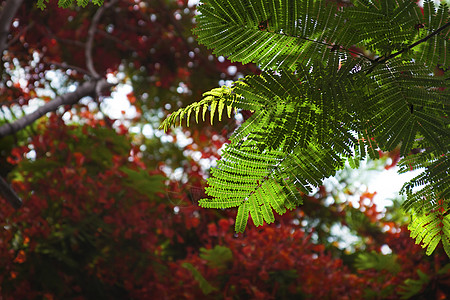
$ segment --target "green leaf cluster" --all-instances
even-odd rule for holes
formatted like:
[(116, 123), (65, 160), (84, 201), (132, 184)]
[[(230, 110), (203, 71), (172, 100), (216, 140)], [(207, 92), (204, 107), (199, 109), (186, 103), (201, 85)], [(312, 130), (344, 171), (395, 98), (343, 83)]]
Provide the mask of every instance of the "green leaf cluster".
[(226, 269), (227, 265), (233, 260), (233, 256), (232, 252), (229, 248), (224, 246), (216, 245), (213, 249), (200, 248), (200, 257), (208, 262), (208, 266), (215, 268), (222, 269)]
[(360, 270), (374, 269), (377, 270), (386, 270), (392, 273), (397, 273), (401, 270), (401, 266), (396, 260), (396, 256), (392, 254), (385, 255), (381, 253), (373, 252), (367, 252), (359, 253), (355, 261), (355, 267)]
[(211, 208), (238, 207), (236, 231), (243, 232), (250, 216), (256, 226), (275, 221), (274, 212), (281, 214), (302, 204), (302, 196), (341, 168), (347, 159), (355, 169), (366, 156), (377, 159), (379, 150), (390, 151), (399, 147), (402, 158), (400, 165), (402, 171), (424, 168), (424, 173), (402, 187), (408, 198), (403, 207), (413, 215), (412, 230), (418, 233), (415, 239), (429, 246), (428, 254), (435, 248), (436, 242), (450, 237), (445, 224), (439, 231), (434, 226), (437, 219), (446, 214), (450, 190), (449, 170), (450, 128), (450, 81), (444, 77), (434, 76), (435, 68), (446, 70), (450, 67), (450, 36), (449, 7), (443, 2), (436, 8), (433, 1), (425, 1), (423, 14), (414, 0), (355, 0), (349, 7), (338, 7), (330, 1), (312, 0), (209, 0), (199, 6), (198, 25), (194, 31), (200, 41), (216, 54), (241, 63), (255, 63), (261, 68), (262, 74), (249, 76), (235, 82), (228, 88), (215, 89), (205, 95), (204, 99), (174, 113), (161, 126), (166, 129), (185, 117), (189, 124), (190, 113), (210, 110), (212, 118), (216, 109), (220, 116), (223, 109), (250, 110), (253, 114), (234, 133), (221, 158), (208, 181), (206, 192), (210, 197), (199, 201), (201, 206)]
[[(76, 5), (84, 8), (85, 7), (91, 2), (96, 5), (100, 6), (104, 4), (104, 0), (91, 0), (93, 1), (87, 0), (58, 0), (58, 6), (62, 8), (68, 8), (72, 6), (75, 2)], [(36, 6), (42, 10), (46, 9), (46, 3), (49, 3), (49, 0), (37, 0)]]

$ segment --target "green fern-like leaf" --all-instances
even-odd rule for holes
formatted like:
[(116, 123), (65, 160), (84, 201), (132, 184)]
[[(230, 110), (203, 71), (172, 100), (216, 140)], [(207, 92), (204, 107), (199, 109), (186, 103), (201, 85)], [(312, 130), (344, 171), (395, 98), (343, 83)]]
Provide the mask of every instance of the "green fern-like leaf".
[[(69, 8), (75, 1), (75, 0), (62, 0), (58, 0), (58, 6), (62, 8)], [(38, 0), (36, 4), (36, 6), (42, 10), (46, 9), (46, 3), (49, 3), (49, 0)], [(76, 2), (77, 5), (81, 7), (85, 7), (89, 4), (90, 0), (76, 0)], [(99, 6), (103, 5), (104, 1), (105, 0), (92, 0), (92, 3)]]
[(388, 255), (384, 255), (381, 253), (377, 253), (373, 251), (371, 252), (366, 252), (358, 254), (358, 255), (355, 261), (355, 268), (362, 270), (372, 269), (379, 270), (386, 270), (392, 273), (397, 273), (401, 270), (401, 266), (399, 264), (396, 260), (396, 256), (392, 254)]
[(46, 3), (49, 3), (49, 0), (38, 0), (36, 4), (36, 5), (39, 9), (44, 10), (46, 7)]
[(209, 109), (213, 120), (216, 110), (220, 117), (224, 108), (250, 110), (254, 113), (233, 133), (221, 159), (211, 173), (206, 192), (211, 197), (200, 201), (202, 207), (219, 208), (238, 207), (236, 231), (241, 232), (245, 229), (249, 215), (257, 226), (274, 221), (273, 210), (280, 214), (301, 204), (302, 193), (307, 193), (342, 166), (344, 160), (348, 160), (352, 167), (357, 167), (360, 160), (369, 155), (373, 160), (379, 158), (378, 150), (389, 151), (399, 147), (402, 157), (400, 164), (401, 171), (425, 168), (423, 173), (405, 185), (402, 190), (408, 196), (403, 207), (413, 215), (412, 231), (415, 239), (425, 245), (429, 254), (441, 240), (448, 254), (447, 221), (446, 213), (450, 194), (449, 170), (450, 132), (450, 82), (447, 78), (434, 76), (433, 71), (438, 65), (444, 70), (449, 67), (448, 50), (450, 31), (448, 6), (442, 3), (437, 10), (431, 1), (424, 1), (424, 15), (413, 0), (355, 0), (351, 7), (339, 8), (327, 1), (303, 0), (210, 0), (199, 6), (198, 25), (195, 31), (200, 41), (217, 54), (242, 63), (256, 62), (262, 69), (261, 75), (247, 77), (233, 83), (230, 88), (215, 89), (204, 95), (204, 99), (172, 114), (161, 124), (164, 129), (185, 118), (188, 124), (191, 113), (205, 115)]
[(214, 198), (200, 199), (199, 205), (206, 208), (220, 208), (239, 207), (235, 227), (237, 232), (241, 232), (245, 229), (249, 213), (255, 225), (260, 227), (265, 222), (271, 224), (274, 220), (273, 209), (279, 214), (285, 213), (287, 209), (292, 210), (302, 203), (302, 193), (311, 193), (311, 187), (318, 186), (323, 178), (333, 175), (335, 171), (343, 166), (343, 159), (329, 151), (324, 151), (311, 146), (306, 149), (300, 147), (296, 148), (290, 155), (286, 156), (283, 152), (275, 150), (267, 150), (260, 152), (255, 143), (249, 140), (242, 142), (238, 149), (232, 144), (225, 148), (222, 158), (218, 163), (217, 167), (212, 170), (212, 177), (208, 179), (207, 194)]
[(359, 43), (364, 45), (368, 49), (380, 55), (387, 55), (395, 51), (399, 51), (406, 45), (414, 41), (417, 31), (415, 27), (421, 20), (421, 13), (418, 6), (412, 1), (405, 0), (393, 1), (385, 0), (379, 1), (357, 0), (352, 7), (347, 8), (344, 13), (351, 22), (351, 27), (353, 31), (357, 32)]
[(234, 94), (232, 89), (225, 86), (223, 87), (214, 89), (203, 94), (204, 98), (200, 101), (192, 104), (173, 113), (161, 124), (160, 128), (166, 131), (173, 125), (177, 124), (177, 119), (180, 125), (184, 118), (188, 127), (189, 126), (190, 118), (192, 113), (195, 113), (195, 119), (198, 124), (199, 120), (199, 114), (201, 113), (203, 121), (205, 121), (206, 112), (210, 110), (210, 120), (213, 125), (213, 119), (217, 110), (219, 122), (221, 120), (224, 108), (226, 107), (228, 117), (231, 117), (232, 108), (239, 108), (239, 102), (236, 95)]
[[(75, 0), (58, 0), (58, 6), (62, 8), (67, 8), (71, 6), (74, 1)], [(88, 2), (88, 0), (83, 0), (83, 2)], [(77, 0), (77, 4), (79, 1), (80, 0)]]
[(406, 193), (407, 198), (402, 207), (407, 211), (412, 210), (420, 214), (438, 209), (442, 206), (441, 201), (447, 202), (450, 197), (450, 179), (449, 175), (450, 165), (450, 160), (448, 156), (448, 151), (443, 153), (436, 150), (430, 150), (408, 157), (407, 157), (400, 162), (400, 171), (405, 172), (408, 168), (413, 169), (424, 168), (424, 171), (402, 187), (402, 192)]
[(376, 141), (386, 150), (392, 150), (401, 143), (401, 155), (406, 154), (411, 149), (418, 132), (437, 146), (444, 148), (442, 136), (449, 136), (448, 127), (449, 121), (441, 117), (450, 114), (450, 104), (446, 95), (438, 91), (439, 87), (447, 86), (446, 81), (430, 75), (431, 70), (425, 67), (408, 61), (398, 60), (392, 60), (381, 68), (375, 70), (372, 76), (376, 83), (371, 96), (373, 101), (369, 110), (377, 113), (371, 117), (371, 129), (375, 134)]
[(195, 32), (200, 42), (214, 49), (214, 53), (218, 55), (227, 55), (230, 60), (244, 63), (255, 62), (264, 69), (269, 68), (276, 70), (282, 68), (294, 70), (312, 57), (326, 60), (331, 56), (339, 56), (339, 51), (331, 52), (332, 44), (338, 44), (345, 48), (353, 44), (353, 35), (343, 16), (337, 13), (337, 8), (329, 2), (308, 0), (304, 1), (285, 0), (277, 1), (224, 1), (214, 0), (198, 7), (200, 14), (197, 18), (199, 25)]
[(190, 271), (195, 280), (198, 282), (199, 286), (205, 296), (217, 290), (217, 288), (211, 285), (204, 277), (192, 264), (185, 262), (182, 265), (182, 267)]
[(426, 253), (427, 255), (431, 255), (439, 243), (442, 242), (443, 248), (450, 257), (450, 220), (447, 214), (448, 210), (448, 205), (441, 200), (438, 208), (430, 212), (419, 214), (411, 211), (411, 222), (408, 227), (411, 232), (411, 237), (415, 240), (416, 244), (422, 244), (422, 248), (427, 248)]
[(89, 0), (77, 0), (77, 5), (82, 7), (86, 7), (86, 5), (91, 1)]
[(228, 248), (223, 246), (217, 245), (214, 248), (210, 249), (200, 248), (200, 257), (208, 262), (208, 265), (213, 268), (226, 269), (227, 265), (227, 264), (233, 260), (233, 256), (232, 251)]

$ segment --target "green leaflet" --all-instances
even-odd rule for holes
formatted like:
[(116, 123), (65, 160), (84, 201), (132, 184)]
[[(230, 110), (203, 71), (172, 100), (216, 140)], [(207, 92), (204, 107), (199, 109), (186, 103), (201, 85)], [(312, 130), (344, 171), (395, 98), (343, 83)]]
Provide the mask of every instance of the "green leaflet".
[(377, 82), (371, 95), (373, 102), (369, 109), (378, 112), (372, 116), (371, 129), (376, 135), (376, 140), (384, 150), (391, 150), (401, 143), (401, 155), (407, 154), (412, 147), (418, 132), (433, 143), (437, 147), (446, 148), (441, 137), (449, 134), (447, 125), (448, 121), (441, 117), (450, 112), (450, 104), (448, 100), (448, 96), (443, 93), (439, 93), (438, 88), (447, 85), (442, 79), (429, 75), (431, 70), (423, 66), (401, 60), (395, 59), (387, 62), (385, 66), (377, 68), (372, 74), (372, 78)]
[[(427, 61), (429, 65), (433, 66), (440, 65), (447, 69), (450, 65), (449, 43), (450, 41), (450, 27), (447, 27), (446, 29), (430, 39), (427, 43), (420, 44), (415, 52), (415, 58), (416, 58), (422, 61)], [(447, 3), (441, 1), (441, 3), (437, 11), (435, 6), (434, 1), (424, 1), (424, 14), (420, 23), (425, 24), (420, 36), (424, 37), (429, 32), (437, 30), (445, 24), (450, 23), (449, 7)]]
[(351, 27), (358, 33), (359, 43), (364, 44), (366, 48), (384, 55), (400, 50), (404, 47), (404, 44), (409, 44), (414, 41), (417, 31), (414, 26), (421, 22), (421, 13), (417, 4), (412, 1), (405, 0), (393, 1), (386, 0), (378, 1), (366, 1), (358, 0), (353, 7), (350, 7), (343, 12), (351, 21)]
[[(340, 56), (339, 52), (330, 52), (331, 48), (325, 41), (332, 44), (336, 43), (345, 36), (345, 42), (339, 44), (349, 48), (354, 42), (354, 35), (345, 21), (344, 16), (336, 14), (337, 8), (328, 1), (326, 6), (324, 1), (297, 1), (293, 0), (275, 1), (261, 1), (212, 1), (198, 7), (200, 14), (197, 18), (199, 25), (194, 31), (200, 42), (213, 49), (214, 54), (225, 55), (232, 61), (238, 61), (244, 63), (255, 62), (264, 69), (270, 68), (276, 70), (283, 68), (294, 70), (312, 57), (327, 59), (331, 56)], [(304, 24), (304, 26), (296, 26), (296, 24)]]
[(236, 94), (233, 94), (233, 90), (225, 86), (222, 87), (214, 89), (203, 94), (204, 98), (200, 101), (192, 104), (173, 113), (161, 124), (160, 128), (166, 131), (173, 125), (175, 125), (178, 119), (180, 126), (184, 118), (186, 120), (186, 124), (188, 127), (192, 113), (195, 113), (195, 119), (198, 124), (199, 120), (199, 114), (202, 113), (202, 120), (205, 121), (205, 116), (207, 111), (210, 110), (210, 120), (213, 125), (213, 119), (217, 110), (219, 121), (221, 121), (223, 111), (226, 106), (228, 117), (231, 117), (231, 112), (233, 108), (239, 108), (239, 101)]
[(208, 295), (212, 292), (217, 291), (217, 288), (211, 285), (203, 276), (192, 264), (185, 262), (181, 266), (190, 271), (194, 278), (198, 283), (200, 288), (204, 294), (204, 295)]
[(411, 209), (411, 222), (408, 227), (411, 232), (411, 237), (415, 240), (416, 244), (422, 244), (422, 248), (427, 248), (426, 253), (427, 255), (431, 255), (439, 243), (442, 242), (445, 251), (450, 257), (450, 220), (448, 214), (449, 204), (439, 199), (435, 209), (422, 213), (418, 213)]
[(238, 207), (236, 231), (241, 232), (245, 229), (249, 215), (256, 226), (275, 221), (274, 212), (281, 214), (302, 204), (302, 194), (321, 184), (323, 179), (334, 174), (347, 158), (352, 167), (358, 167), (359, 161), (367, 156), (377, 160), (379, 150), (389, 151), (399, 147), (402, 158), (400, 162), (401, 172), (425, 167), (423, 173), (404, 186), (402, 190), (408, 196), (403, 207), (414, 215), (411, 227), (414, 238), (428, 247), (430, 254), (441, 240), (449, 255), (447, 217), (436, 213), (448, 204), (450, 192), (449, 168), (450, 132), (450, 79), (432, 75), (438, 65), (444, 69), (449, 67), (449, 44), (450, 31), (448, 6), (442, 3), (437, 10), (432, 1), (425, 1), (423, 14), (413, 0), (355, 0), (352, 6), (339, 8), (328, 1), (302, 0), (211, 0), (199, 6), (198, 25), (194, 31), (200, 41), (217, 54), (242, 63), (257, 63), (262, 69), (261, 75), (249, 76), (233, 83), (232, 87), (215, 89), (204, 95), (204, 99), (174, 113), (163, 122), (162, 127), (166, 130), (178, 120), (186, 119), (188, 124), (190, 114), (211, 111), (211, 122), (217, 112), (220, 116), (224, 108), (250, 110), (254, 113), (233, 133), (221, 159), (211, 173), (206, 191), (210, 198), (200, 200), (201, 207), (222, 208)]
[[(58, 6), (62, 8), (67, 8), (71, 6), (75, 1), (75, 0), (58, 0)], [(36, 6), (42, 10), (46, 9), (46, 4), (44, 4), (49, 2), (49, 0), (37, 0)], [(87, 0), (76, 0), (76, 4), (82, 7), (86, 7), (91, 1)], [(104, 0), (92, 0), (93, 5), (94, 4), (99, 6), (103, 6)]]
[(124, 184), (134, 189), (143, 195), (149, 196), (153, 196), (155, 193), (160, 192), (164, 190), (164, 177), (159, 175), (152, 175), (148, 174), (145, 170), (132, 170), (123, 166), (120, 170), (128, 176), (124, 180)]

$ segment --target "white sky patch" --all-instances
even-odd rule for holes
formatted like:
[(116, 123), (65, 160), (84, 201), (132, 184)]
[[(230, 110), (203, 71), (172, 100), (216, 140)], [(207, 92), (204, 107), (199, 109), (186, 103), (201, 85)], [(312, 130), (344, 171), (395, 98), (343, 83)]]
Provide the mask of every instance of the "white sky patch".
[(197, 4), (201, 1), (197, 0), (189, 0), (188, 2), (188, 6), (191, 7), (192, 7), (196, 5), (199, 5)]
[(374, 198), (374, 202), (381, 207), (389, 206), (393, 203), (390, 199), (398, 198), (400, 197), (399, 193), (404, 183), (409, 181), (424, 171), (421, 169), (401, 174), (396, 173), (400, 169), (396, 166), (388, 170), (384, 170), (380, 172), (373, 171), (368, 183), (368, 188), (369, 192), (377, 192)]
[(105, 112), (109, 116), (114, 119), (121, 119), (123, 118), (130, 119), (134, 118), (137, 114), (135, 107), (131, 105), (127, 97), (127, 94), (131, 93), (132, 89), (131, 85), (127, 84), (122, 84), (117, 87), (116, 91), (112, 92), (111, 98), (105, 98), (102, 102), (102, 108)]
[[(366, 191), (370, 193), (376, 193), (373, 199), (378, 211), (382, 211), (387, 206), (392, 205), (392, 200), (402, 197), (399, 193), (403, 185), (410, 180), (424, 171), (420, 169), (401, 174), (396, 172), (400, 169), (396, 166), (388, 170), (384, 170), (382, 166), (374, 167), (368, 167), (366, 161), (361, 161), (359, 169), (354, 170), (347, 166), (344, 170), (338, 172), (337, 177), (341, 176), (345, 180), (340, 183), (336, 177), (331, 177), (324, 180), (324, 184), (328, 191), (338, 196), (339, 199), (351, 201), (355, 208), (359, 207), (360, 194)], [(347, 188), (355, 194), (349, 195), (343, 191)], [(330, 194), (330, 205), (334, 200)], [(350, 186), (346, 186), (345, 181), (347, 182)]]

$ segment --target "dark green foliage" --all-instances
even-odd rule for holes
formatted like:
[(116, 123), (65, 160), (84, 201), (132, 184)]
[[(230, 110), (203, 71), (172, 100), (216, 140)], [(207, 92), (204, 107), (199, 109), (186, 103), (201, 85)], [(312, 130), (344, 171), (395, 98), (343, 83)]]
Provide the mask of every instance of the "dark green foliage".
[[(446, 78), (433, 76), (433, 71), (438, 66), (444, 69), (449, 66), (449, 42), (450, 30), (448, 6), (442, 3), (437, 10), (431, 1), (425, 1), (423, 14), (415, 2), (406, 0), (354, 1), (351, 7), (339, 8), (329, 1), (262, 0), (244, 1), (233, 0), (221, 1), (216, 0), (199, 6), (198, 26), (195, 30), (200, 42), (213, 49), (215, 54), (227, 56), (229, 60), (245, 63), (254, 62), (262, 68), (262, 75), (243, 78), (208, 99), (175, 112), (161, 126), (167, 128), (196, 108), (210, 109), (212, 117), (217, 109), (220, 116), (224, 107), (253, 111), (253, 115), (236, 130), (208, 182), (207, 194), (212, 197), (200, 201), (200, 206), (212, 208), (238, 207), (236, 230), (242, 232), (245, 228), (249, 213), (256, 226), (275, 221), (272, 209), (280, 214), (301, 204), (301, 194), (308, 192), (342, 167), (346, 158), (354, 168), (368, 155), (374, 159), (378, 158), (378, 150), (387, 151), (400, 147), (402, 171), (425, 167), (425, 172), (404, 186), (403, 190), (409, 196), (404, 208), (411, 210), (413, 234), (417, 241), (429, 246), (429, 254), (444, 235), (450, 237), (445, 224), (450, 189), (448, 152), (449, 148), (450, 81)], [(418, 192), (412, 188), (423, 185), (423, 189)]]
[(203, 276), (192, 264), (186, 262), (182, 264), (182, 267), (190, 271), (195, 279), (198, 283), (200, 288), (205, 295), (207, 295), (214, 291), (218, 290), (208, 282)]
[(392, 254), (386, 255), (372, 251), (373, 252), (366, 252), (358, 254), (358, 255), (355, 261), (355, 268), (362, 270), (370, 269), (381, 270), (386, 270), (392, 273), (397, 273), (401, 270), (401, 266), (396, 260), (396, 256)]
[(226, 269), (228, 263), (232, 261), (233, 257), (232, 251), (228, 248), (224, 246), (217, 245), (212, 249), (210, 249), (200, 248), (200, 258), (201, 258), (207, 261), (209, 266), (213, 268)]
[(422, 270), (417, 270), (418, 276), (419, 274), (419, 279), (416, 280), (412, 279), (406, 279), (405, 284), (400, 291), (401, 296), (402, 294), (402, 299), (409, 299), (414, 296), (415, 296), (420, 293), (424, 286), (428, 285), (430, 281), (430, 277), (426, 274), (421, 271)]

